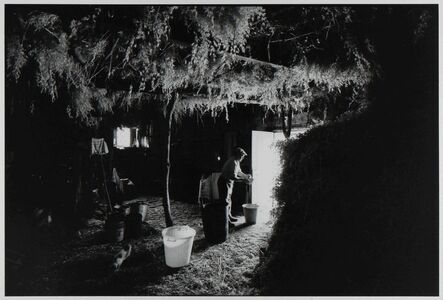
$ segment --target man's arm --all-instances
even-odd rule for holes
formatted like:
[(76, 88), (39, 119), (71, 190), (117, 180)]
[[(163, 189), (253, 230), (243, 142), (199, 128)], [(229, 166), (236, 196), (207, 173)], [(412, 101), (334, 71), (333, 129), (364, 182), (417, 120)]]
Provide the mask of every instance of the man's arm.
[(243, 173), (239, 165), (237, 165), (235, 169), (234, 176), (236, 182), (248, 182), (250, 178), (250, 175)]

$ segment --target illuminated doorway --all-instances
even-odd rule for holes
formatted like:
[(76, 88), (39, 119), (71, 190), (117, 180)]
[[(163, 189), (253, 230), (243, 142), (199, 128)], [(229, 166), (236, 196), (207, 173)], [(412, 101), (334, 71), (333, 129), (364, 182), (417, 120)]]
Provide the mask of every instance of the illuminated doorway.
[[(281, 164), (279, 150), (277, 147), (277, 143), (285, 139), (284, 134), (280, 132), (252, 131), (252, 149), (251, 154), (252, 172), (254, 179), (252, 186), (251, 197), (252, 202), (259, 205), (257, 220), (257, 222), (265, 223), (269, 221), (271, 216), (270, 213), (275, 204), (275, 201), (273, 195), (273, 188), (275, 187), (277, 178), (281, 172)], [(295, 138), (299, 135), (307, 130), (307, 128), (291, 129), (291, 139)]]

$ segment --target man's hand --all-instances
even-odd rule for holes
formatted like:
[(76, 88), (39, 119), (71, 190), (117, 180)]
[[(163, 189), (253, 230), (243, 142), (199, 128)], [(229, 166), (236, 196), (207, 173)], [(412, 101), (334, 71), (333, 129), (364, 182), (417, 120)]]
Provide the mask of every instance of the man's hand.
[(249, 184), (252, 184), (253, 180), (253, 179), (252, 175), (248, 174), (242, 174), (245, 175), (241, 177), (243, 178), (238, 181), (251, 185)]

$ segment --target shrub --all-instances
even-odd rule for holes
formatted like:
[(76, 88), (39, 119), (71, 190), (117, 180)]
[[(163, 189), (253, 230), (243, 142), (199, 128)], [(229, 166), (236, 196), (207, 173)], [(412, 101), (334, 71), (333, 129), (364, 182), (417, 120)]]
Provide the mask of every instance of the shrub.
[(437, 148), (429, 133), (425, 116), (416, 117), (406, 114), (394, 120), (374, 109), (353, 117), (312, 129), (296, 140), (289, 140), (282, 145), (282, 155), (283, 169), (275, 192), (279, 213), (268, 248), (256, 272), (255, 280), (259, 284), (264, 295), (429, 295), (438, 293), (438, 185)]

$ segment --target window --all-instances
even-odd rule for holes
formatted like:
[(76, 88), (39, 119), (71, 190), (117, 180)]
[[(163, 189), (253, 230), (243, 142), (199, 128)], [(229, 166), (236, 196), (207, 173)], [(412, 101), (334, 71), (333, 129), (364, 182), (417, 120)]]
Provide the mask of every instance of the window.
[(119, 127), (114, 130), (114, 139), (113, 144), (115, 148), (121, 149), (133, 147), (138, 147), (149, 148), (149, 138), (145, 135), (140, 132), (139, 128), (133, 127), (134, 128), (128, 127)]
[(125, 127), (118, 127), (114, 132), (114, 147), (121, 149), (131, 147), (131, 128)]

